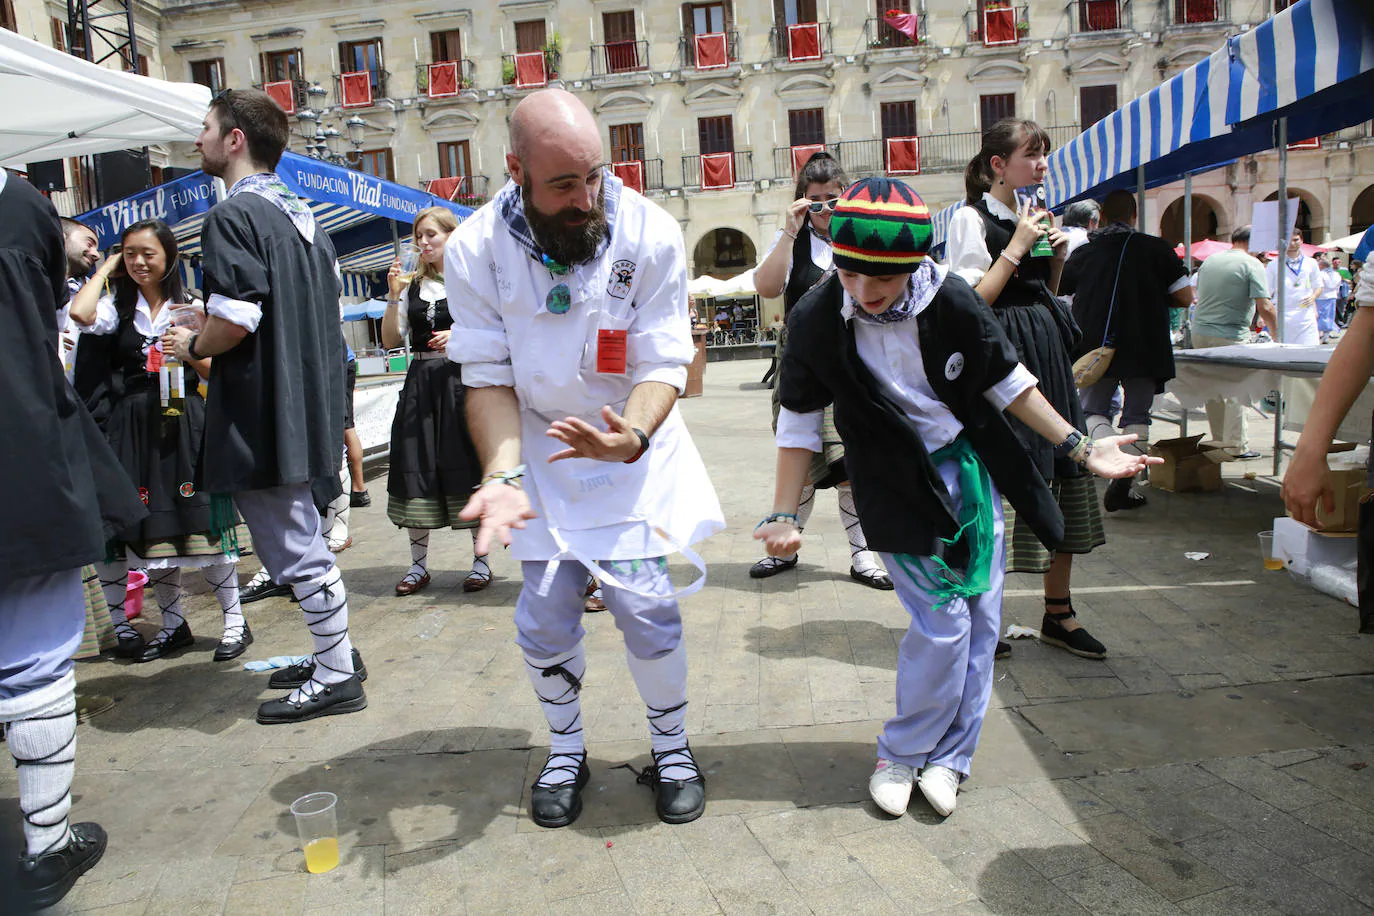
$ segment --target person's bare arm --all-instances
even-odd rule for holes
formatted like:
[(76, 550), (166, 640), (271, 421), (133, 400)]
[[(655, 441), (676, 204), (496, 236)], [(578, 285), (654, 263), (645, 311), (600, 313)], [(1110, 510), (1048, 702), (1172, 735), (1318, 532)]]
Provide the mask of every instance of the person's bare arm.
[[(773, 514), (797, 515), (802, 490), (808, 478), (810, 465), (814, 454), (805, 448), (778, 448), (776, 471), (775, 494)], [(801, 531), (794, 522), (779, 520), (759, 526), (754, 533), (754, 538), (763, 541), (770, 556), (788, 557), (797, 551), (801, 544)]]
[(789, 205), (782, 236), (760, 265), (755, 270), (754, 279), (756, 290), (763, 298), (774, 298), (783, 294), (787, 279), (787, 269), (793, 243), (807, 217), (810, 201), (802, 198)]
[(599, 430), (579, 418), (571, 417), (552, 423), (547, 433), (569, 447), (550, 456), (550, 461), (579, 457), (608, 461), (628, 461), (640, 451), (641, 441), (633, 429), (638, 428), (651, 437), (669, 414), (677, 400), (678, 392), (674, 386), (663, 382), (645, 381), (634, 386), (627, 401), (624, 415), (617, 415), (609, 405), (602, 408), (602, 417), (607, 425), (606, 430)]
[(1171, 307), (1181, 309), (1190, 307), (1194, 301), (1194, 291), (1192, 285), (1185, 285), (1171, 293)]
[[(1151, 458), (1122, 452), (1121, 446), (1137, 440), (1135, 435), (1097, 438), (1081, 460), (1082, 465), (1096, 475), (1106, 478), (1123, 478), (1135, 475), (1148, 465), (1162, 463), (1163, 458)], [(1045, 439), (1057, 445), (1065, 441), (1074, 430), (1070, 423), (1059, 414), (1038, 389), (1031, 387), (1015, 398), (1007, 407), (1007, 411)]]
[(1256, 310), (1263, 324), (1272, 331), (1276, 331), (1278, 322), (1276, 309), (1271, 299), (1267, 297), (1261, 297), (1254, 300)]
[(400, 261), (398, 257), (393, 263), (388, 274), (388, 293), (387, 304), (381, 324), (381, 341), (385, 349), (394, 349), (402, 346), (403, 338), (400, 327), (400, 312), (404, 305), (403, 296), (407, 285), (400, 281)]
[(1287, 508), (1295, 519), (1317, 528), (1316, 507), (1319, 498), (1328, 512), (1334, 509), (1334, 496), (1326, 457), (1340, 424), (1374, 374), (1374, 308), (1360, 307), (1356, 312), (1335, 350), (1321, 379), (1308, 417), (1283, 481), (1282, 494)]
[(511, 544), (511, 529), (524, 529), (526, 520), (535, 517), (528, 496), (521, 487), (492, 476), (512, 472), (519, 466), (521, 453), (521, 428), (518, 399), (513, 388), (500, 386), (467, 389), (465, 400), (468, 427), (484, 471), (484, 483), (472, 494), (459, 517), (468, 521), (480, 519), (481, 524), (474, 544), (474, 553), (479, 556), (486, 555), (494, 537), (505, 547)]
[[(163, 349), (173, 353), (177, 359), (185, 362), (217, 356), (227, 352), (237, 346), (250, 332), (246, 329), (218, 316), (212, 315), (206, 318), (204, 329), (195, 336), (190, 329), (172, 326), (163, 335)], [(189, 351), (189, 343), (192, 336), (196, 337), (196, 356), (192, 356)]]
[(70, 319), (82, 328), (87, 328), (96, 322), (98, 304), (104, 293), (107, 282), (121, 261), (122, 255), (117, 253), (107, 258), (93, 276), (71, 297), (68, 312)]

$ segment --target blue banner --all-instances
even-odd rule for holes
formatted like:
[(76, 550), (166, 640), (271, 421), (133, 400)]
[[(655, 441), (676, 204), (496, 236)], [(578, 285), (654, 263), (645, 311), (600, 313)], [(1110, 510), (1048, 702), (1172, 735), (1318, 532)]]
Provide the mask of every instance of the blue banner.
[(422, 190), (405, 186), (351, 169), (288, 152), (284, 154), (276, 173), (293, 192), (310, 201), (341, 206), (410, 224), (419, 210), (434, 206), (446, 206), (460, 216), (471, 214), (471, 210), (441, 199)]
[(96, 233), (101, 250), (117, 243), (125, 229), (141, 220), (157, 218), (173, 227), (194, 216), (207, 212), (214, 203), (213, 179), (200, 171), (194, 173), (83, 214), (78, 219)]

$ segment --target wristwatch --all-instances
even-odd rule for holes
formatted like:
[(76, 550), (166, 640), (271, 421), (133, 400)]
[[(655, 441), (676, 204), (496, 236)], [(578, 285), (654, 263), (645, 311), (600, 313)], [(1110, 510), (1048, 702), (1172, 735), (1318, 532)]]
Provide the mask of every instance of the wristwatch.
[(1076, 430), (1071, 431), (1066, 439), (1054, 448), (1056, 455), (1063, 457), (1068, 457), (1084, 438), (1082, 433)]
[(193, 359), (199, 360), (205, 358), (197, 354), (195, 348), (196, 344), (198, 341), (199, 334), (195, 333), (189, 339), (187, 345), (187, 354)]
[(648, 449), (650, 445), (650, 440), (648, 435), (641, 429), (637, 428), (633, 428), (633, 432), (637, 435), (640, 441), (640, 447), (634, 456), (626, 460), (624, 463), (634, 463), (640, 459)]

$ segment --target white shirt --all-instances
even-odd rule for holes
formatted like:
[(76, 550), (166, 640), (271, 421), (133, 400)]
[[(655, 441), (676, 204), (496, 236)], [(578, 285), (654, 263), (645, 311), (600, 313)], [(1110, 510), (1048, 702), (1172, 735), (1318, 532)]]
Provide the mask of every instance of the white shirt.
[(1089, 233), (1087, 229), (1082, 227), (1071, 226), (1062, 228), (1064, 233), (1068, 239), (1067, 255), (1071, 255), (1078, 248), (1085, 244), (1089, 241)]
[(1285, 290), (1283, 343), (1316, 346), (1320, 341), (1316, 319), (1316, 311), (1312, 303), (1302, 306), (1304, 302), (1320, 291), (1322, 285), (1319, 267), (1314, 259), (1303, 256), (1290, 260), (1285, 255), (1270, 262), (1266, 267), (1267, 284), (1276, 310), (1278, 306), (1278, 270), (1282, 267)]
[[(853, 326), (858, 354), (888, 396), (898, 404), (917, 430), (928, 453), (933, 453), (953, 441), (962, 431), (962, 425), (944, 403), (939, 400), (930, 384), (924, 367), (917, 334), (911, 323), (930, 303), (923, 305), (906, 321), (882, 323), (854, 319), (858, 307), (847, 293), (841, 315)], [(797, 413), (781, 407), (778, 418), (776, 444), (779, 448), (801, 448), (816, 452), (822, 451), (823, 411)], [(1009, 375), (983, 394), (997, 410), (1003, 410), (1022, 393), (1036, 386), (1038, 380), (1019, 363)], [(943, 281), (948, 269), (936, 264), (939, 280)]]
[[(950, 270), (974, 287), (978, 285), (992, 265), (992, 258), (986, 243), (986, 228), (980, 213), (974, 207), (966, 206), (956, 210), (951, 219), (946, 241), (946, 260)], [(1020, 217), (990, 194), (985, 192), (982, 199), (993, 217), (1017, 223)]]
[[(829, 241), (820, 237), (813, 228), (809, 236), (812, 263), (823, 271), (829, 271), (833, 265), (833, 250)], [(768, 258), (779, 245), (786, 239), (787, 258), (784, 273), (784, 287), (790, 278), (793, 264), (792, 257), (794, 240), (780, 229), (776, 233), (773, 241), (760, 263)]]
[(1374, 307), (1374, 258), (1363, 265), (1356, 279), (1355, 297), (1358, 305), (1362, 307)]
[(1331, 266), (1324, 269), (1319, 268), (1322, 287), (1319, 297), (1323, 299), (1331, 299), (1337, 297), (1343, 281), (1339, 273)]
[[(669, 213), (631, 190), (621, 188), (610, 246), (597, 258), (556, 277), (512, 237), (493, 200), (451, 233), (444, 252), (447, 296), (454, 323), (447, 350), (450, 359), (462, 365), (462, 380), (467, 387), (513, 387), (521, 409), (522, 460), (528, 469), (523, 482), (538, 516), (513, 534), (512, 557), (532, 561), (567, 559), (577, 553), (601, 561), (664, 556), (722, 529), (725, 522), (707, 473), (676, 406), (653, 436), (649, 451), (635, 465), (574, 458), (549, 464), (547, 457), (564, 446), (545, 434), (551, 422), (575, 415), (602, 429), (601, 407), (622, 411), (633, 387), (644, 382), (661, 382), (682, 390), (695, 352), (688, 322), (686, 257), (680, 226)], [(624, 373), (602, 371), (597, 357), (602, 338), (624, 333)], [(551, 313), (546, 306), (551, 289), (566, 283), (572, 304), (565, 314)]]

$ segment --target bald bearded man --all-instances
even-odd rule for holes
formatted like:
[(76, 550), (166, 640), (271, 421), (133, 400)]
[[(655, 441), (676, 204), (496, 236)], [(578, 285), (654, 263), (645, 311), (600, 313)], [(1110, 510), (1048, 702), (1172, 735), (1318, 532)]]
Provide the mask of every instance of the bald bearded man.
[[(715, 492), (676, 406), (692, 356), (683, 238), (676, 220), (605, 170), (600, 132), (590, 112), (567, 91), (547, 90), (530, 95), (518, 105), (511, 119), (510, 181), (492, 201), (459, 226), (447, 243), (445, 276), (454, 324), (447, 355), (462, 366), (469, 426), (486, 474), (462, 515), (482, 519), (476, 551), (485, 553), (493, 537), (511, 547), (525, 578), (514, 616), (528, 674), (550, 727), (550, 755), (531, 792), (531, 819), (545, 828), (566, 826), (577, 819), (589, 774), (579, 699), (586, 665), (582, 640), (583, 588), (589, 570), (603, 583), (605, 602), (625, 640), (628, 666), (647, 710), (653, 761), (639, 778), (655, 789), (657, 815), (668, 824), (698, 819), (705, 809), (704, 780), (689, 748), (685, 730), (687, 668), (678, 598), (704, 583), (704, 566), (689, 546), (725, 527)], [(668, 577), (666, 556), (679, 550), (703, 572), (694, 584), (678, 592)]]

